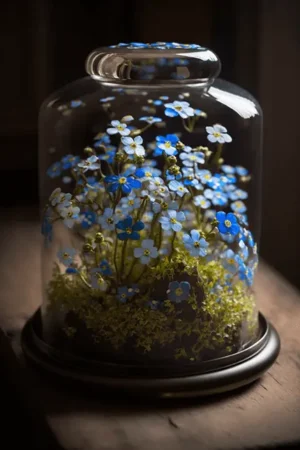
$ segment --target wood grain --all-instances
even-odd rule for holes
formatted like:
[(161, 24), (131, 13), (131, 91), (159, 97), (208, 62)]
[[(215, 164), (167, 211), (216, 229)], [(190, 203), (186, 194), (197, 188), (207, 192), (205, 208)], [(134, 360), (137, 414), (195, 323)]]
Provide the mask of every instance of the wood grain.
[[(248, 388), (214, 398), (146, 405), (141, 402), (122, 404), (115, 399), (92, 395), (88, 396), (53, 385), (49, 380), (30, 369), (32, 385), (37, 396), (42, 399), (49, 423), (64, 447), (71, 450), (126, 450), (147, 449), (178, 450), (243, 449), (292, 442), (300, 439), (300, 294), (275, 272), (261, 263), (256, 282), (256, 291), (259, 308), (276, 327), (281, 336), (282, 348), (278, 360), (260, 380)], [(28, 211), (17, 210), (11, 213), (3, 213), (0, 225), (0, 281), (1, 289), (0, 312), (0, 326), (8, 330), (20, 330), (26, 319), (39, 307), (41, 298), (40, 265), (40, 232), (37, 220), (28, 218)], [(14, 349), (19, 350), (16, 340)]]

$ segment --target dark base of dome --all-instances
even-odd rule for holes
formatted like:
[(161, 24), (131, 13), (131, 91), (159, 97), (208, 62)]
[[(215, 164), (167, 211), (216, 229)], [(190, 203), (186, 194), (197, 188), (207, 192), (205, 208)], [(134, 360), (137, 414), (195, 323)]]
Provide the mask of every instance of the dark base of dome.
[(181, 369), (177, 367), (162, 367), (130, 366), (122, 364), (113, 364), (99, 361), (93, 362), (78, 358), (71, 359), (61, 352), (57, 351), (46, 344), (41, 337), (41, 324), (40, 311), (39, 309), (23, 328), (21, 339), (22, 349), (27, 360), (35, 366), (63, 381), (104, 390), (112, 389), (121, 393), (148, 397), (177, 398), (204, 396), (233, 390), (251, 383), (261, 377), (266, 370), (275, 362), (280, 350), (280, 338), (274, 327), (267, 321), (263, 315), (259, 313), (259, 321), (260, 331), (258, 340), (249, 347), (231, 355), (213, 360), (201, 362), (193, 366), (185, 366)]

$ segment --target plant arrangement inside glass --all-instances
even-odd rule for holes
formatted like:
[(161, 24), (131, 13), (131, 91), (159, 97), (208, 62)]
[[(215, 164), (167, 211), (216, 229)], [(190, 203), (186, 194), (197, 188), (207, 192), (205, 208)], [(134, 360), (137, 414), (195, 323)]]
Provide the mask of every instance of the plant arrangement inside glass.
[(51, 347), (69, 356), (111, 363), (165, 367), (194, 367), (201, 363), (235, 354), (256, 342), (260, 335), (259, 318), (253, 288), (253, 281), (258, 263), (257, 246), (260, 222), (259, 204), (261, 133), (261, 111), (256, 101), (245, 91), (217, 78), (220, 70), (219, 60), (213, 52), (197, 45), (170, 43), (146, 44), (130, 43), (97, 50), (88, 57), (86, 65), (89, 76), (73, 83), (49, 97), (40, 108), (40, 168), (42, 213), (44, 301), (41, 310), (43, 340)]

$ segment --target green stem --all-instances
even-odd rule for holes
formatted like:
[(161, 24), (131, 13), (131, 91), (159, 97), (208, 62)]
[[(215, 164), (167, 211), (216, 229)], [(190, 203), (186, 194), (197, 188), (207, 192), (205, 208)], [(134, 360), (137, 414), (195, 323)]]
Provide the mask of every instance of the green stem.
[(182, 122), (183, 126), (186, 131), (191, 132), (191, 130), (185, 122), (185, 121), (182, 117)]
[(116, 277), (118, 281), (119, 276), (118, 272), (117, 259), (117, 252), (118, 242), (118, 238), (116, 238), (115, 246), (114, 251), (114, 257), (113, 255), (115, 269), (116, 271)]
[(86, 286), (87, 286), (90, 290), (91, 286), (82, 275), (79, 271), (78, 274), (80, 278)]
[(138, 261), (137, 257), (136, 259), (135, 257), (131, 265), (131, 267), (128, 274), (126, 278), (129, 279), (130, 279), (131, 276), (134, 268), (136, 264)]
[(160, 213), (158, 213), (154, 216), (151, 226), (150, 238), (153, 239), (154, 235), (155, 226), (157, 222), (160, 215)]
[(149, 197), (147, 197), (143, 199), (141, 206), (137, 215), (137, 219), (135, 220), (139, 221), (143, 216), (145, 212), (147, 206), (148, 198)]
[(223, 144), (218, 143), (217, 146), (217, 150), (214, 156), (212, 163), (217, 165), (222, 155), (222, 152)]
[(162, 243), (163, 231), (161, 226), (159, 230), (158, 239), (157, 250), (159, 251), (161, 247)]
[(135, 283), (139, 282), (140, 280), (146, 272), (148, 268), (148, 267), (146, 264), (142, 271), (138, 277), (135, 281)]
[(126, 240), (125, 240), (123, 245), (122, 252), (120, 268), (120, 273), (122, 277), (122, 273), (125, 274), (125, 267), (124, 267), (126, 251), (128, 241)]
[(176, 234), (176, 230), (175, 232), (174, 230), (172, 239), (171, 244), (171, 252), (169, 256), (169, 259), (171, 259), (173, 255), (174, 251), (174, 244), (177, 232)]

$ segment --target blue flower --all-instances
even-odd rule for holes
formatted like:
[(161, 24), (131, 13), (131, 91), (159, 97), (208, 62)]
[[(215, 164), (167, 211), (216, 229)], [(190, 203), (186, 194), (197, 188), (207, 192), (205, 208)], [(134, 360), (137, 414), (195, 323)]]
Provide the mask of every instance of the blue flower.
[(181, 118), (185, 119), (188, 117), (194, 116), (194, 109), (190, 107), (190, 103), (183, 101), (184, 102), (177, 101), (172, 102), (174, 103), (166, 103), (165, 106), (165, 115), (172, 117), (180, 116)]
[(78, 164), (78, 168), (79, 167), (84, 169), (84, 172), (88, 170), (96, 170), (100, 168), (100, 164), (96, 162), (99, 160), (97, 159), (99, 158), (95, 155), (90, 156), (90, 157)]
[(112, 274), (112, 271), (109, 264), (107, 260), (104, 259), (100, 262), (99, 267), (100, 271), (102, 275), (109, 276)]
[(95, 267), (97, 268), (92, 268), (90, 271), (91, 281), (91, 285), (93, 289), (97, 289), (101, 291), (106, 291), (107, 287), (107, 283), (103, 278), (101, 272), (101, 268), (99, 267)]
[(139, 119), (140, 121), (144, 121), (148, 123), (148, 124), (159, 123), (157, 122), (162, 122), (162, 119), (157, 117), (149, 116), (144, 116)]
[(116, 153), (115, 150), (110, 150), (105, 153), (98, 156), (98, 159), (104, 161), (105, 161), (109, 164), (112, 164), (114, 162), (115, 154)]
[(78, 219), (80, 211), (79, 207), (76, 207), (70, 206), (66, 208), (60, 208), (59, 210), (60, 214), (63, 219), (63, 223), (69, 228), (72, 228), (76, 220)]
[(219, 174), (217, 174), (213, 176), (207, 181), (207, 185), (211, 188), (215, 190), (222, 188), (227, 180), (227, 179)]
[(96, 223), (97, 217), (96, 213), (93, 211), (89, 211), (87, 212), (83, 212), (81, 218), (81, 225), (83, 229), (89, 229), (92, 225)]
[(230, 205), (232, 210), (237, 213), (243, 213), (247, 210), (246, 205), (241, 201), (239, 200), (234, 202)]
[(189, 153), (182, 152), (179, 156), (182, 161), (183, 165), (187, 166), (188, 167), (193, 167), (196, 163), (200, 164), (204, 164), (205, 160), (204, 155), (202, 152), (193, 152)]
[(248, 197), (248, 193), (245, 191), (241, 189), (235, 189), (237, 190), (232, 190), (229, 194), (229, 198), (234, 201), (235, 200), (243, 199), (247, 199)]
[(238, 246), (239, 244), (240, 251), (239, 249), (239, 253), (243, 261), (245, 261), (247, 260), (249, 255), (249, 251), (248, 248), (243, 240), (240, 240)]
[(179, 283), (178, 281), (173, 281), (169, 283), (169, 288), (167, 292), (168, 296), (168, 297), (172, 302), (176, 303), (180, 303), (183, 301), (188, 299), (190, 292), (191, 287), (189, 282), (183, 281)]
[(183, 236), (183, 240), (185, 247), (189, 252), (191, 256), (200, 256), (202, 257), (206, 256), (207, 252), (208, 243), (203, 237), (201, 238), (199, 231), (195, 230), (191, 230), (190, 235), (188, 234), (184, 234)]
[(71, 265), (73, 263), (75, 255), (76, 255), (76, 250), (73, 248), (64, 248), (60, 250), (59, 250), (57, 254), (58, 258), (62, 264), (63, 264), (67, 267)]
[(210, 201), (209, 201), (202, 195), (198, 195), (193, 198), (193, 202), (196, 206), (200, 206), (202, 209), (206, 209), (210, 207), (211, 205)]
[(78, 269), (77, 269), (73, 267), (67, 267), (65, 273), (67, 274), (71, 274), (69, 275), (73, 274), (77, 274), (78, 273)]
[(152, 178), (153, 177), (158, 177), (161, 175), (161, 171), (158, 169), (151, 167), (143, 166), (145, 167), (138, 168), (134, 173), (137, 178), (141, 178), (142, 181), (148, 180)]
[(188, 191), (188, 190), (182, 183), (175, 180), (174, 180), (170, 182), (169, 185), (170, 190), (175, 191), (178, 196), (183, 197)]
[(204, 191), (204, 195), (207, 199), (211, 200), (214, 205), (223, 206), (227, 204), (227, 195), (224, 193), (220, 191), (214, 191), (210, 189), (205, 189)]
[(212, 175), (210, 171), (206, 169), (201, 169), (197, 171), (197, 175), (200, 179), (200, 181), (204, 184), (206, 184), (212, 177)]
[(210, 126), (206, 127), (206, 131), (208, 134), (207, 138), (210, 142), (214, 143), (217, 142), (222, 144), (226, 142), (227, 143), (233, 142), (231, 136), (227, 133), (227, 129), (225, 127), (218, 124), (213, 125), (215, 126)]
[(252, 248), (253, 248), (255, 244), (254, 243), (253, 235), (252, 235), (251, 231), (247, 230), (246, 236), (248, 241), (249, 246)]
[(167, 216), (164, 216), (159, 219), (160, 224), (161, 222), (162, 229), (167, 231), (171, 229), (176, 232), (180, 231), (182, 229), (182, 225), (181, 223), (186, 219), (185, 214), (181, 211), (178, 212), (174, 210), (168, 210), (167, 212)]
[(234, 274), (238, 271), (239, 265), (239, 261), (236, 254), (230, 249), (226, 250), (222, 257), (222, 263), (225, 268), (225, 269)]
[(69, 193), (65, 193), (61, 192), (61, 188), (56, 188), (51, 194), (49, 200), (52, 206), (54, 206), (58, 205), (61, 207), (68, 207), (71, 205), (71, 201), (72, 195)]
[(122, 210), (127, 214), (132, 211), (140, 207), (141, 203), (141, 198), (136, 196), (134, 193), (131, 193), (130, 195), (121, 199), (122, 206)]
[(144, 228), (145, 224), (141, 221), (137, 221), (134, 225), (133, 223), (133, 219), (130, 215), (124, 219), (124, 220), (120, 221), (116, 224), (116, 228), (122, 230), (122, 232), (118, 234), (117, 235), (118, 239), (122, 240), (122, 241), (130, 239), (131, 240), (139, 240), (141, 235), (137, 232), (143, 230)]
[(144, 156), (145, 154), (145, 150), (143, 146), (142, 147), (143, 140), (141, 136), (138, 136), (134, 138), (134, 139), (130, 137), (122, 137), (122, 144), (123, 142), (125, 152), (130, 155), (134, 154), (140, 156)]
[(98, 217), (98, 223), (101, 225), (102, 229), (106, 229), (111, 231), (114, 230), (115, 226), (115, 224), (119, 219), (116, 214), (115, 215), (112, 208), (105, 208), (105, 209), (102, 215)]
[(81, 100), (72, 100), (70, 103), (70, 107), (72, 108), (76, 108), (84, 104), (83, 103)]
[(47, 175), (51, 178), (54, 178), (60, 176), (61, 174), (62, 169), (61, 164), (60, 162), (55, 162), (49, 167), (47, 171)]
[(174, 134), (169, 134), (165, 136), (157, 136), (156, 139), (158, 148), (164, 150), (167, 155), (173, 155), (177, 152), (176, 147), (176, 145), (179, 140), (179, 138)]
[(127, 136), (130, 134), (130, 130), (128, 129), (126, 124), (121, 122), (117, 120), (113, 120), (111, 123), (111, 127), (107, 129), (107, 133), (110, 135), (113, 135), (118, 133), (122, 136)]
[(117, 299), (122, 303), (126, 303), (128, 299), (128, 298), (132, 297), (133, 293), (134, 292), (129, 292), (128, 287), (126, 286), (121, 286), (123, 287), (119, 287), (118, 290)]
[(146, 239), (144, 240), (143, 240), (140, 247), (134, 249), (134, 254), (135, 258), (139, 258), (140, 259), (140, 263), (144, 265), (149, 263), (152, 258), (157, 258), (158, 256), (158, 251), (156, 247), (154, 247), (154, 241), (150, 239)]
[(178, 210), (179, 206), (178, 202), (174, 201), (169, 201), (171, 202), (165, 201), (161, 203), (158, 202), (154, 202), (152, 208), (153, 206), (153, 209), (154, 213), (158, 213), (161, 211), (166, 211), (169, 209)]
[(252, 286), (253, 282), (253, 270), (249, 267), (248, 267), (244, 264), (240, 264), (239, 272), (239, 276), (240, 280), (245, 281), (245, 283), (248, 287)]
[(212, 200), (213, 205), (218, 206), (223, 206), (227, 204), (228, 199), (226, 194), (218, 191), (215, 191)]
[(223, 171), (224, 172), (227, 174), (234, 174), (235, 172), (235, 168), (229, 165), (222, 165), (221, 168)]
[(221, 234), (222, 233), (228, 233), (234, 236), (238, 234), (240, 230), (240, 227), (237, 221), (237, 216), (236, 218), (235, 214), (231, 213), (226, 214), (225, 212), (221, 211), (216, 214), (216, 218), (218, 221), (218, 228)]
[(99, 139), (98, 140), (99, 134), (97, 135), (95, 139), (96, 139), (94, 143), (94, 147), (98, 147), (104, 144), (106, 145), (111, 143), (111, 141), (110, 136), (104, 133), (103, 133)]
[(98, 101), (100, 102), (103, 103), (106, 103), (114, 100), (116, 98), (113, 96), (109, 96), (111, 97), (102, 98)]
[(123, 175), (108, 175), (110, 176), (106, 176), (104, 181), (109, 184), (108, 189), (109, 192), (115, 192), (119, 189), (121, 189), (124, 193), (129, 194), (132, 190), (133, 189), (137, 189), (141, 188), (142, 185), (140, 181), (135, 179), (132, 177), (127, 177)]
[(79, 156), (75, 156), (71, 154), (68, 154), (61, 159), (62, 169), (66, 170), (67, 169), (74, 167), (79, 163), (80, 159), (80, 157)]
[(248, 171), (247, 169), (241, 166), (236, 166), (236, 173), (240, 176), (247, 176), (249, 172)]

